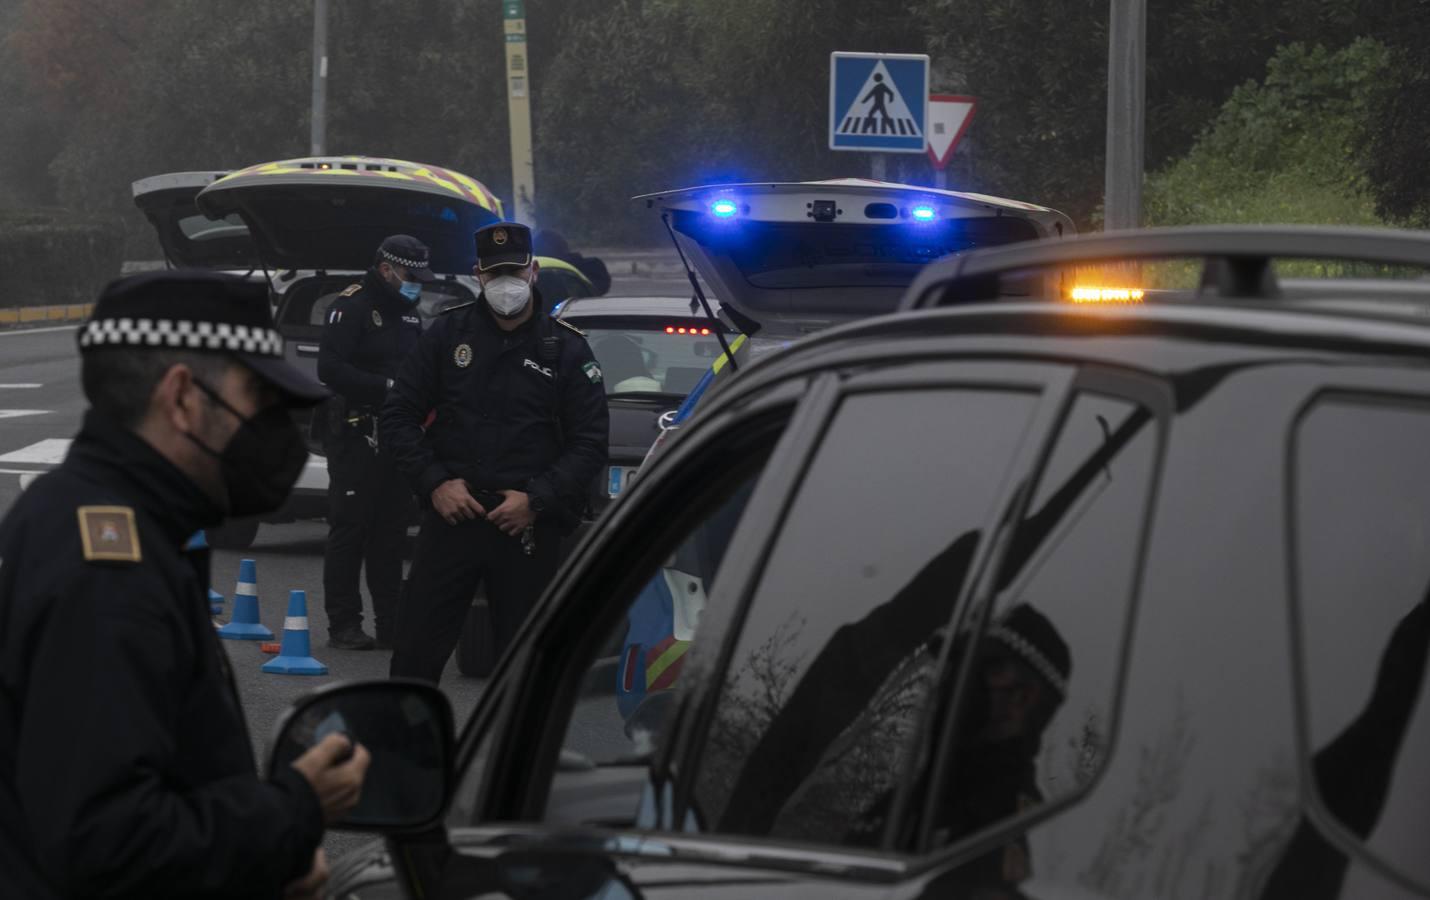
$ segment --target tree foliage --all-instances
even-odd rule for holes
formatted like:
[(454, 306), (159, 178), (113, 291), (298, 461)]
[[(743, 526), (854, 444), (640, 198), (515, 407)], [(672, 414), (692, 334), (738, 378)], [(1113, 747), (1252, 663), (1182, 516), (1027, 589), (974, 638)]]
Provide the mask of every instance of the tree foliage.
[(1267, 65), (1265, 78), (1238, 86), (1190, 152), (1182, 159), (1148, 180), (1147, 213), (1152, 224), (1229, 223), (1305, 223), (1378, 224), (1370, 193), (1361, 135), (1372, 103), (1390, 68), (1390, 55), (1383, 43), (1363, 38), (1338, 51), (1292, 43), (1280, 50)]
[[(934, 61), (934, 89), (976, 95), (981, 106), (949, 173), (951, 186), (1051, 204), (1091, 225), (1103, 192), (1107, 0), (527, 0), (538, 211), (542, 221), (587, 242), (655, 239), (660, 225), (628, 203), (633, 194), (722, 179), (803, 179), (870, 174), (870, 157), (826, 147), (828, 55), (833, 50), (928, 52)], [(147, 231), (130, 202), (128, 182), (157, 172), (237, 166), (308, 153), (311, 3), (268, 0), (223, 4), (183, 0), (13, 0), (0, 6), (0, 118), (0, 203), (121, 212), (135, 236)], [(1430, 218), (1430, 189), (1419, 158), (1430, 138), (1430, 0), (1152, 0), (1147, 13), (1147, 166), (1155, 172), (1187, 153), (1241, 83), (1260, 76), (1278, 47), (1295, 42), (1341, 51), (1359, 37), (1374, 37), (1390, 49), (1379, 87), (1369, 97), (1360, 146), (1367, 189), (1385, 216)], [(345, 0), (331, 4), (328, 151), (398, 156), (454, 166), (509, 197), (510, 178), (500, 0)], [(932, 184), (933, 173), (922, 155), (889, 155), (889, 178)]]

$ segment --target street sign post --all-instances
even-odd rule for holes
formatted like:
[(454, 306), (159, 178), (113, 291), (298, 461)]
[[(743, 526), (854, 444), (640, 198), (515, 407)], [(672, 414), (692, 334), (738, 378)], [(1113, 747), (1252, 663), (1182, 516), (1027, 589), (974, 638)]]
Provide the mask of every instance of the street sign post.
[(921, 54), (890, 54), (835, 52), (830, 57), (829, 145), (831, 149), (849, 151), (923, 153), (927, 144), (929, 56)]
[(976, 99), (968, 96), (935, 94), (929, 96), (927, 152), (934, 167), (939, 170), (945, 169), (962, 137), (972, 120), (976, 107)]
[(535, 228), (535, 198), (530, 101), (531, 84), (528, 64), (526, 25), (523, 0), (503, 0), (503, 24), (505, 47), (512, 173), (513, 207), (507, 214), (513, 219)]

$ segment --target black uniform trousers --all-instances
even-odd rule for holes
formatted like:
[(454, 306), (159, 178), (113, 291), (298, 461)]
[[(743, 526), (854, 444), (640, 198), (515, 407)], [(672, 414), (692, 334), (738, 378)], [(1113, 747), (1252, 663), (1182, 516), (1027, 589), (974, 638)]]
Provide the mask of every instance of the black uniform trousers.
[(485, 586), (490, 616), (494, 651), (498, 657), (507, 649), (528, 613), (557, 570), (560, 541), (555, 529), (537, 527), (532, 555), (525, 554), (520, 537), (510, 537), (482, 518), (451, 525), (430, 509), (424, 515), (410, 574), (398, 612), (396, 637), (389, 675), (396, 677), (417, 677), (436, 683), (461, 634), (466, 615), (479, 586)]
[(354, 430), (327, 441), (329, 482), (329, 535), (325, 552), (323, 579), (325, 605), (330, 633), (361, 626), (364, 610), (358, 581), (364, 568), (377, 634), (389, 640), (393, 634), (395, 612), (402, 587), (402, 553), (408, 525), (412, 517), (414, 501), (410, 487), (387, 456), (375, 452), (361, 432)]

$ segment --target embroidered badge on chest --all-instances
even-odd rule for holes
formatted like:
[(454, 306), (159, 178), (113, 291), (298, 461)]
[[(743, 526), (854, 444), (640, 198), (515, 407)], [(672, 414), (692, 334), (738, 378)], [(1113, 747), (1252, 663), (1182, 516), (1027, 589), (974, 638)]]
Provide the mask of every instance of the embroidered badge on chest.
[(543, 367), (531, 359), (527, 358), (523, 360), (523, 367), (532, 369), (550, 379), (554, 378), (554, 374), (552, 368)]
[(383, 321), (379, 312), (375, 308), (371, 313), (372, 322), (377, 327), (382, 327)]
[(472, 349), (468, 344), (462, 343), (455, 348), (453, 356), (455, 364), (461, 368), (466, 368), (471, 364), (473, 357)]

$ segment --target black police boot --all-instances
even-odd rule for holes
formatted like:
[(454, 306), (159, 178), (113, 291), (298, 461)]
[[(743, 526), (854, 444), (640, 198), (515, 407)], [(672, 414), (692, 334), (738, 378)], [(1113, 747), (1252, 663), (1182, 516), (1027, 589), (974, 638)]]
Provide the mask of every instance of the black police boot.
[(343, 650), (370, 650), (375, 648), (376, 643), (372, 637), (362, 631), (360, 626), (355, 625), (330, 632), (327, 645), (331, 648)]

